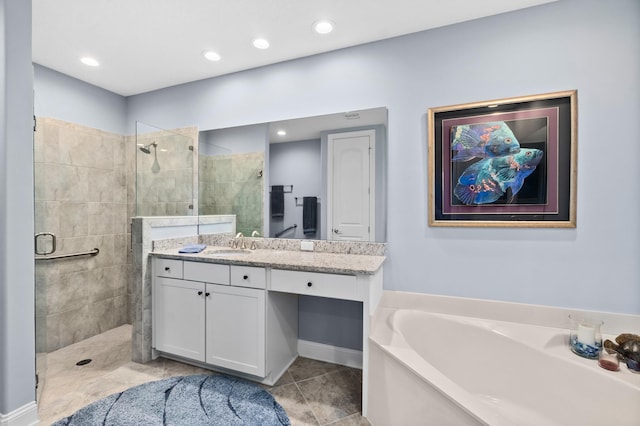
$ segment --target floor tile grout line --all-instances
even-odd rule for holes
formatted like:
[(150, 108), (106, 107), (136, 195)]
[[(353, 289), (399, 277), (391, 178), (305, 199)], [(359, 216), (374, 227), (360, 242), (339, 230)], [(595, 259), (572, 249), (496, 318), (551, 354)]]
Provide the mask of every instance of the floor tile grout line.
[(299, 392), (303, 399), (305, 404), (311, 412), (315, 420), (317, 425), (321, 425), (321, 424), (317, 416), (312, 407), (309, 403), (307, 399), (295, 380), (294, 384)]
[(314, 412), (302, 390), (298, 384), (304, 382), (312, 380), (335, 373), (341, 372), (346, 374), (353, 375), (347, 370), (342, 370), (339, 368), (335, 369), (335, 370), (323, 373), (316, 376), (311, 377), (300, 380), (295, 380), (294, 378), (294, 383), (298, 389), (303, 398), (305, 402), (309, 407), (317, 422), (321, 426), (327, 426), (342, 420), (359, 413), (361, 414), (362, 412), (361, 410), (357, 412), (349, 414), (346, 416), (331, 421), (327, 423), (321, 423)]
[(310, 380), (316, 379), (324, 376), (338, 372), (339, 370), (335, 369), (337, 370), (327, 372), (314, 376), (306, 378), (299, 380), (294, 380), (295, 383), (304, 382)]

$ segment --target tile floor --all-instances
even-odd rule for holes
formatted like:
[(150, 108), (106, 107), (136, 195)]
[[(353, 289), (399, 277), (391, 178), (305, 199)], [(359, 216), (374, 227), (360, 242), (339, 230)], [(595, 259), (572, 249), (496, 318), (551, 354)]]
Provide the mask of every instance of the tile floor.
[[(46, 358), (47, 367), (45, 380), (38, 403), (41, 424), (45, 426), (71, 414), (89, 403), (139, 384), (172, 376), (193, 374), (212, 373), (211, 371), (161, 358), (145, 364), (131, 362), (131, 326), (125, 325), (48, 354)], [(324, 425), (347, 426), (370, 425), (361, 415), (361, 384), (362, 378), (360, 370), (299, 357), (275, 386), (266, 388), (285, 409), (293, 425)], [(75, 366), (76, 362), (91, 357), (92, 362), (83, 366)]]

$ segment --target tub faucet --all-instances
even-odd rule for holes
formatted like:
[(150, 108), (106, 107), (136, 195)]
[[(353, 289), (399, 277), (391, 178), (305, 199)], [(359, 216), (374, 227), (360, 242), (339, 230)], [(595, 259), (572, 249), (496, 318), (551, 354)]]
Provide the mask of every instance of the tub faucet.
[[(243, 233), (242, 232), (238, 232), (235, 237), (233, 244), (233, 248), (238, 248), (239, 242), (241, 242), (241, 244), (240, 248), (242, 249), (246, 249), (246, 247)], [(240, 239), (239, 241), (237, 240)]]

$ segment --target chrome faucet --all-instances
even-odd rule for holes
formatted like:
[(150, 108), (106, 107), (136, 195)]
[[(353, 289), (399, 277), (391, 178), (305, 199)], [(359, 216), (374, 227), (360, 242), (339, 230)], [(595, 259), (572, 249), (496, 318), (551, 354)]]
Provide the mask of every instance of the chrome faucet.
[[(235, 237), (234, 241), (233, 242), (233, 248), (238, 248), (239, 242), (241, 242), (241, 244), (240, 248), (242, 249), (246, 249), (246, 247), (243, 233), (242, 232), (238, 232)], [(237, 240), (240, 239), (240, 241)]]
[[(250, 249), (252, 250), (256, 250), (257, 249), (257, 245), (255, 239), (253, 239), (251, 243)], [(260, 233), (256, 230), (254, 230), (251, 235), (252, 239), (254, 237), (259, 237), (260, 235)]]

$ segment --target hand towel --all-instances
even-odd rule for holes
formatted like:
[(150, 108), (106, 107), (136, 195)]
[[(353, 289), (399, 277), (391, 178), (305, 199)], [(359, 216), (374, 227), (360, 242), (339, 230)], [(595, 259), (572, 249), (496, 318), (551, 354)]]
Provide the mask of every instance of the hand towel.
[(284, 217), (284, 185), (274, 185), (271, 187), (270, 200), (271, 216), (275, 218), (278, 217)]
[(178, 253), (198, 253), (200, 252), (206, 248), (206, 244), (189, 244), (179, 249)]
[(303, 197), (303, 233), (306, 235), (315, 234), (317, 225), (317, 197)]

